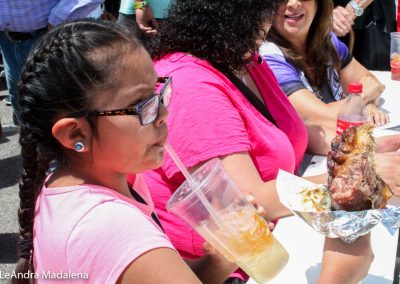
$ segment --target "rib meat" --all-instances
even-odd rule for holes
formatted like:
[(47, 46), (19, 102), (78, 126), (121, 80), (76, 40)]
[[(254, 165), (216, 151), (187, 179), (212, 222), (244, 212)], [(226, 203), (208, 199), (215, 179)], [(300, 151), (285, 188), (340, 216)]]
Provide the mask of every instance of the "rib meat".
[(329, 175), (328, 182), (328, 187), (332, 200), (332, 207), (337, 210), (356, 211), (362, 210), (384, 208), (387, 201), (392, 195), (390, 188), (380, 177), (375, 171), (374, 154), (374, 149), (375, 143), (372, 134), (372, 127), (369, 123), (364, 125), (353, 127), (344, 132), (341, 136), (337, 136), (331, 143), (331, 150), (328, 155), (328, 171)]

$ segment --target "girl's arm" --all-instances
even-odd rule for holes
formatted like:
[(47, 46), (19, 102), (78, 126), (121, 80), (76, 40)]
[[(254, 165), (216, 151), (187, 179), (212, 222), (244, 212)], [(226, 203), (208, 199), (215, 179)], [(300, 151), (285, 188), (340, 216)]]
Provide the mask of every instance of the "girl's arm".
[(239, 266), (226, 260), (221, 255), (215, 254), (207, 254), (197, 260), (188, 262), (192, 269), (189, 267), (176, 251), (168, 248), (159, 248), (150, 251), (142, 255), (131, 263), (126, 269), (121, 276), (118, 283), (122, 284), (139, 283), (165, 283), (184, 284), (201, 283), (220, 284)]

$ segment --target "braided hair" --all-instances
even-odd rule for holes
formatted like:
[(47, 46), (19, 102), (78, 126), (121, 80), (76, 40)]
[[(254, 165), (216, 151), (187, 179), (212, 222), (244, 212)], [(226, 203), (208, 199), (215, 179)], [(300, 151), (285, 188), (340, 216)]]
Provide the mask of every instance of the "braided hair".
[[(142, 48), (139, 42), (127, 31), (115, 23), (103, 21), (98, 21), (86, 19), (68, 23), (55, 28), (41, 39), (28, 58), (26, 66), (21, 76), (21, 81), (19, 86), (21, 111), (21, 125), (20, 140), (23, 169), (21, 180), (19, 186), (20, 206), (18, 213), (20, 228), (20, 256), (15, 273), (33, 272), (32, 262), (33, 248), (33, 226), (36, 200), (41, 190), (50, 162), (54, 160), (63, 165), (67, 162), (62, 147), (52, 135), (52, 127), (57, 120), (64, 117), (74, 117), (86, 114), (90, 109), (90, 103), (98, 90), (111, 89), (118, 84), (119, 67), (125, 55)], [(12, 283), (29, 283), (29, 280), (16, 278)], [(89, 121), (94, 132), (95, 124)]]

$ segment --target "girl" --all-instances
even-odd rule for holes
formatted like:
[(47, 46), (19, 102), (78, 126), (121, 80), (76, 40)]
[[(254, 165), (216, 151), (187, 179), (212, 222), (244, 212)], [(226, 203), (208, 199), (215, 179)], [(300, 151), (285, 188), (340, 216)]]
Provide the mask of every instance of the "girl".
[[(178, 283), (201, 283), (197, 277), (181, 259), (164, 233), (155, 214), (147, 189), (140, 176), (136, 175), (132, 189), (127, 184), (127, 174), (140, 172), (160, 166), (163, 161), (163, 148), (167, 135), (166, 118), (171, 92), (171, 78), (157, 78), (149, 56), (137, 40), (117, 25), (109, 22), (98, 22), (85, 20), (66, 24), (56, 28), (44, 37), (30, 55), (20, 84), (22, 117), (20, 142), (23, 161), (23, 173), (20, 185), (20, 259), (17, 266), (15, 283), (29, 282), (20, 274), (27, 272), (32, 260), (34, 274), (29, 275), (39, 283), (62, 277), (66, 281), (93, 283), (158, 283), (163, 281)], [(221, 283), (237, 266), (226, 261), (218, 255), (209, 254), (192, 265), (202, 282)], [(46, 177), (46, 173), (52, 160), (58, 161), (54, 172)]]

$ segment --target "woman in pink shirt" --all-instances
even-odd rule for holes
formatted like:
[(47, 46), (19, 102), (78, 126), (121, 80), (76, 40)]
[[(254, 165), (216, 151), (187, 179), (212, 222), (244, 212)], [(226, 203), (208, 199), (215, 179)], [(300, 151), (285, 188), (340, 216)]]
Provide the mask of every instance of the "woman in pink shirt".
[[(298, 169), (307, 146), (307, 130), (299, 116), (282, 91), (268, 66), (256, 52), (268, 29), (268, 21), (282, 1), (276, 0), (234, 1), (215, 0), (211, 1), (184, 0), (175, 2), (170, 6), (169, 15), (160, 31), (160, 37), (153, 52), (156, 70), (161, 75), (174, 77), (173, 99), (169, 108), (170, 115), (167, 121), (170, 133), (169, 142), (188, 169), (192, 171), (214, 157), (219, 157), (226, 171), (242, 191), (252, 193), (259, 204), (266, 209), (265, 217), (272, 221), (291, 213), (278, 200), (275, 184), (275, 178), (280, 168), (293, 173)], [(165, 206), (171, 195), (184, 180), (183, 176), (168, 155), (160, 169), (145, 173), (145, 179), (149, 186), (158, 216), (172, 242), (183, 257), (193, 259), (203, 255), (202, 248), (203, 240), (196, 232), (177, 217), (167, 212)], [(265, 116), (247, 99), (242, 91), (243, 85), (252, 92), (264, 111), (270, 111)], [(234, 274), (226, 283), (237, 283), (238, 277), (245, 279), (243, 275)]]
[[(84, 20), (57, 27), (44, 36), (30, 55), (20, 84), (22, 116), (20, 141), (22, 149), (23, 171), (19, 194), (21, 199), (19, 212), (20, 234), (20, 258), (13, 283), (29, 283), (29, 278), (41, 283), (221, 283), (237, 266), (217, 254), (208, 254), (193, 265), (193, 271), (185, 264), (164, 233), (154, 212), (154, 207), (147, 188), (140, 175), (136, 175), (130, 188), (127, 183), (127, 174), (140, 172), (160, 166), (163, 160), (163, 146), (167, 137), (166, 108), (171, 98), (171, 78), (158, 78), (149, 56), (137, 39), (114, 23)], [(48, 176), (47, 171), (54, 160), (56, 164), (54, 171)]]

